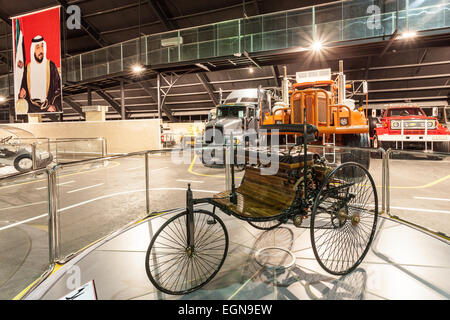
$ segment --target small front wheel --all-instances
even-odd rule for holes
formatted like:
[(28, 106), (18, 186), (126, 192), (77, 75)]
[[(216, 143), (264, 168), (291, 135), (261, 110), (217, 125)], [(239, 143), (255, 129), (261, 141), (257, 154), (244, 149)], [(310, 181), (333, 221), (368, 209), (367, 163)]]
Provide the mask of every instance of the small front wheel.
[(163, 224), (153, 237), (147, 251), (145, 265), (148, 278), (157, 289), (165, 293), (175, 295), (187, 294), (196, 290), (208, 283), (217, 273), (223, 264), (228, 250), (228, 234), (224, 224), (219, 217), (205, 210), (195, 210), (193, 214), (194, 232), (194, 242), (192, 246), (187, 246), (187, 210), (171, 218)]

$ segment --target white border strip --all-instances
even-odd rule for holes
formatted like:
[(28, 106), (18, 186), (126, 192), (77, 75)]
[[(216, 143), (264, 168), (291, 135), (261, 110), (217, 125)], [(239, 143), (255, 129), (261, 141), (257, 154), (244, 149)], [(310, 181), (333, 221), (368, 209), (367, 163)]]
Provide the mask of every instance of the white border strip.
[(50, 10), (52, 10), (56, 8), (61, 8), (61, 5), (57, 5), (47, 8), (38, 10), (31, 12), (26, 13), (14, 16), (8, 17), (11, 19), (15, 19), (27, 16), (34, 14), (40, 13), (43, 12)]

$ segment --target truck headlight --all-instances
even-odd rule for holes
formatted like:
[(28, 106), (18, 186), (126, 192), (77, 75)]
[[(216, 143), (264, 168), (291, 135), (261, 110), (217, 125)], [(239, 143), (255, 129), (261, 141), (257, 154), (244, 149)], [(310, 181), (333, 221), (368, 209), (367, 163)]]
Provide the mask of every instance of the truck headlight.
[(400, 122), (398, 121), (392, 120), (390, 124), (391, 124), (391, 128), (395, 129), (400, 128)]
[(428, 129), (434, 129), (436, 124), (434, 120), (432, 121), (427, 121), (427, 125)]
[(349, 125), (348, 124), (348, 118), (346, 117), (342, 118), (340, 118), (340, 125), (343, 126)]

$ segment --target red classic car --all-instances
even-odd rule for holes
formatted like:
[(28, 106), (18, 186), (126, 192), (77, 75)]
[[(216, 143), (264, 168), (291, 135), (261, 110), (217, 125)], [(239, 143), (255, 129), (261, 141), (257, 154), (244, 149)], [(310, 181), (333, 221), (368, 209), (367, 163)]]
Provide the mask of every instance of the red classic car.
[(402, 106), (388, 107), (381, 116), (381, 122), (377, 125), (373, 139), (373, 148), (381, 147), (385, 149), (391, 148), (402, 149), (416, 149), (438, 151), (448, 151), (448, 147), (450, 143), (450, 132), (446, 125), (440, 123), (436, 117), (427, 116), (423, 110), (419, 106), (409, 105)]

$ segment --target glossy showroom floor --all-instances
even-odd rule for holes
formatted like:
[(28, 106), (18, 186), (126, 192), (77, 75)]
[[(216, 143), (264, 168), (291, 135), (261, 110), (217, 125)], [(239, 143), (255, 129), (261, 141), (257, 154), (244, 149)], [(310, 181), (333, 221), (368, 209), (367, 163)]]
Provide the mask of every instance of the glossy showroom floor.
[[(227, 258), (219, 273), (203, 288), (184, 296), (167, 295), (155, 289), (147, 277), (144, 265), (146, 252), (150, 239), (150, 233), (154, 234), (161, 225), (176, 212), (168, 214), (145, 221), (121, 233), (94, 245), (81, 255), (75, 257), (54, 273), (26, 298), (29, 299), (59, 299), (73, 290), (71, 284), (76, 270), (80, 277), (79, 281), (82, 285), (94, 279), (98, 299), (215, 299), (220, 300), (239, 299), (297, 299), (301, 300), (320, 299), (450, 299), (450, 282), (442, 280), (450, 278), (450, 254), (448, 243), (405, 225), (383, 218), (378, 220), (378, 231), (371, 249), (360, 266), (352, 273), (343, 277), (332, 276), (323, 271), (315, 259), (311, 247), (308, 228), (296, 228), (290, 223), (269, 231), (255, 229), (247, 223), (218, 212), (227, 227), (230, 243)], [(295, 258), (294, 264), (287, 269), (275, 269), (262, 266), (255, 259), (255, 254), (260, 248), (275, 246), (289, 251)]]

